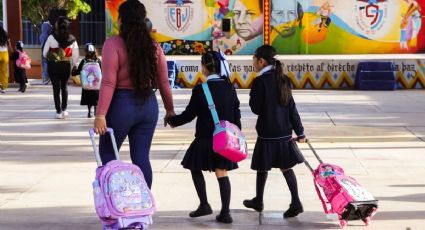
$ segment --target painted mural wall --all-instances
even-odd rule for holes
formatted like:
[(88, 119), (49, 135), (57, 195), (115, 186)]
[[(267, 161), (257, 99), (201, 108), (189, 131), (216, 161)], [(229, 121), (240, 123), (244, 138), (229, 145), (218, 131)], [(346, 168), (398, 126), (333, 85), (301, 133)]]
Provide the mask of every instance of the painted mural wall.
[(282, 54), (363, 54), (386, 53), (425, 53), (424, 35), (425, 31), (424, 21), (425, 0), (419, 0), (312, 0), (308, 1), (296, 0), (271, 0), (270, 23), (270, 42)]
[[(283, 65), (284, 72), (287, 74), (291, 81), (293, 88), (298, 89), (354, 89), (355, 76), (359, 62), (368, 60), (342, 59), (335, 57), (334, 59), (330, 58), (319, 60), (315, 59), (311, 60), (305, 59), (301, 60), (280, 58)], [(394, 60), (394, 72), (396, 79), (398, 89), (425, 89), (425, 60), (415, 59), (410, 59), (402, 60)], [(176, 84), (183, 88), (192, 88), (198, 84), (207, 81), (201, 72), (201, 65), (199, 61), (189, 59), (187, 60), (181, 60), (177, 61), (178, 71), (178, 78)], [(230, 69), (232, 73), (230, 79), (236, 88), (250, 88), (256, 76), (256, 74), (250, 60), (236, 59), (229, 59)], [(388, 59), (374, 59), (373, 61), (388, 61)]]
[[(195, 0), (141, 0), (147, 8), (148, 16), (157, 32), (153, 35), (160, 42), (166, 54), (175, 55), (199, 54), (211, 49), (220, 49), (229, 55), (252, 55), (256, 47), (264, 43), (271, 44), (278, 50), (279, 54), (352, 54), (425, 53), (425, 0)], [(106, 0), (108, 24), (107, 32), (109, 36), (117, 34), (118, 30), (117, 15), (118, 6), (124, 0)], [(223, 19), (229, 22), (230, 28), (228, 32), (223, 32)]]
[[(255, 49), (262, 44), (271, 44), (277, 49), (279, 54), (382, 54), (405, 53), (425, 53), (425, 0), (140, 0), (147, 6), (148, 14), (156, 31), (154, 35), (167, 55), (198, 55), (212, 49), (220, 49), (229, 55), (252, 55)], [(339, 60), (331, 57), (324, 60), (312, 60), (306, 57), (305, 59), (282, 58), (286, 71), (292, 82), (294, 88), (334, 89), (353, 88), (357, 65), (361, 60), (355, 59)], [(399, 89), (425, 88), (425, 61), (420, 59), (410, 59), (408, 60), (394, 60), (396, 77)], [(192, 87), (205, 80), (200, 71), (200, 61), (192, 59), (176, 61), (179, 69), (177, 84), (182, 87)], [(231, 80), (238, 88), (249, 88), (256, 75), (249, 59), (237, 58), (230, 61), (232, 74)], [(107, 24), (108, 37), (118, 33), (118, 6), (126, 0), (106, 0)], [(231, 27), (229, 31), (223, 31), (223, 19), (229, 19)], [(392, 58), (390, 54), (387, 60)]]

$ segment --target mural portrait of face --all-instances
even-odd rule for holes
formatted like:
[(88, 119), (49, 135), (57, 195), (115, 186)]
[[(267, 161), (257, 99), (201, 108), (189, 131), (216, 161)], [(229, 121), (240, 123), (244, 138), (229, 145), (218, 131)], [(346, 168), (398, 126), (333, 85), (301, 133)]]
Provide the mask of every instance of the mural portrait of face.
[(291, 36), (295, 34), (296, 28), (300, 25), (303, 15), (303, 11), (302, 7), (297, 0), (284, 0), (286, 1), (278, 0), (271, 0), (271, 21), (270, 23), (273, 28), (278, 31), (278, 32), (282, 37), (286, 37)]
[(234, 5), (233, 10), (234, 15), (232, 19), (233, 19), (234, 27), (237, 35), (247, 41), (252, 39), (256, 37), (261, 34), (262, 34), (263, 30), (263, 12), (262, 0), (236, 0)]

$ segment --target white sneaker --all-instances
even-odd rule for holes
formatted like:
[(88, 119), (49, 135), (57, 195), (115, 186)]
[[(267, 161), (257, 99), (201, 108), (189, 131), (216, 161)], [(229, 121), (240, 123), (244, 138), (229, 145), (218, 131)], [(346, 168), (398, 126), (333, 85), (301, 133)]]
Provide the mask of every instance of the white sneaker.
[(63, 112), (63, 116), (69, 116), (69, 115), (68, 111), (63, 111), (62, 114)]
[(56, 119), (63, 119), (63, 114), (61, 113), (56, 113), (56, 117), (55, 115)]

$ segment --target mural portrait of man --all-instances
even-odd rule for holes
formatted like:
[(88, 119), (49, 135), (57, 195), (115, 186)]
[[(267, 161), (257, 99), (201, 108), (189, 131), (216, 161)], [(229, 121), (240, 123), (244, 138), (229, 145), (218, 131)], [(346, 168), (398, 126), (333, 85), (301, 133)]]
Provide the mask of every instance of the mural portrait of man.
[(239, 37), (243, 38), (245, 41), (250, 40), (262, 34), (263, 30), (263, 1), (261, 0), (257, 1), (253, 0), (236, 0), (233, 10), (234, 15), (233, 18), (234, 28)]
[(296, 29), (300, 26), (303, 15), (303, 10), (301, 4), (294, 0), (280, 1), (282, 0), (272, 0), (271, 3), (272, 8), (271, 15), (271, 26), (276, 30), (278, 30), (280, 35), (284, 37), (287, 37), (295, 34)]
[(300, 35), (302, 28), (302, 21), (304, 14), (303, 8), (301, 4), (296, 0), (271, 0), (271, 20), (270, 24), (271, 28), (271, 37), (272, 45), (277, 49), (278, 53), (293, 54), (299, 53), (300, 51), (299, 47), (300, 43)]
[(264, 22), (263, 7), (263, 0), (235, 0), (234, 3), (229, 6), (229, 10), (232, 11), (231, 22), (232, 20), (232, 32), (230, 38), (223, 38), (218, 41), (215, 41), (217, 45), (213, 46), (223, 50), (227, 54), (235, 54), (252, 55), (257, 47), (261, 46), (263, 43), (263, 26)]

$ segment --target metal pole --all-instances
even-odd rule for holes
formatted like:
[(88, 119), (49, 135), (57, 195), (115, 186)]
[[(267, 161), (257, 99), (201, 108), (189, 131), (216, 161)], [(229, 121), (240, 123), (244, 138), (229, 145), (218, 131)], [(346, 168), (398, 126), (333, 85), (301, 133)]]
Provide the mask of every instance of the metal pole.
[[(22, 9), (21, 0), (3, 0), (3, 3), (7, 2), (6, 3), (6, 9), (7, 10), (2, 13), (6, 12), (7, 18), (4, 22), (6, 26), (8, 34), (12, 44), (12, 48), (17, 43), (15, 42), (22, 40), (23, 36), (22, 35)], [(13, 71), (9, 71), (9, 82), (14, 82), (14, 80)], [(13, 63), (14, 62), (10, 62), (9, 64), (9, 68), (10, 70), (14, 68)]]
[(3, 3), (2, 7), (3, 15), (2, 22), (3, 20), (3, 27), (6, 32), (8, 27), (7, 26), (7, 0), (2, 0), (2, 5)]

